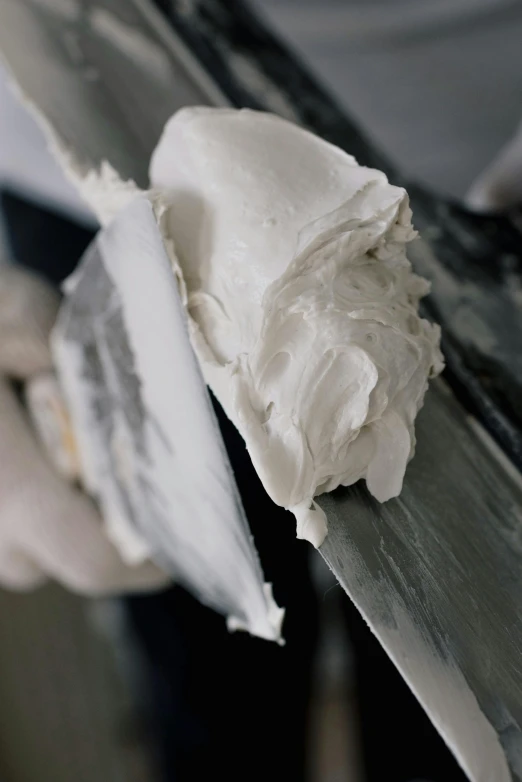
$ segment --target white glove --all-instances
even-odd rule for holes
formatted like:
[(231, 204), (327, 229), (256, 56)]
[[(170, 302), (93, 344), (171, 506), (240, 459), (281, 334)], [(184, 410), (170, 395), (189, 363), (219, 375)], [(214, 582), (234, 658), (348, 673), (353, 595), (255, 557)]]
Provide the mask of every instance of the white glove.
[(50, 370), (52, 365), (48, 339), (58, 309), (58, 297), (48, 285), (33, 275), (12, 267), (1, 267), (0, 272), (0, 584), (14, 589), (26, 589), (38, 585), (50, 576), (77, 592), (93, 595), (153, 589), (166, 584), (169, 578), (150, 562), (134, 567), (125, 564), (104, 533), (102, 521), (90, 499), (63, 479), (52, 465), (33, 433), (29, 420), (8, 378), (16, 379), (24, 383)]

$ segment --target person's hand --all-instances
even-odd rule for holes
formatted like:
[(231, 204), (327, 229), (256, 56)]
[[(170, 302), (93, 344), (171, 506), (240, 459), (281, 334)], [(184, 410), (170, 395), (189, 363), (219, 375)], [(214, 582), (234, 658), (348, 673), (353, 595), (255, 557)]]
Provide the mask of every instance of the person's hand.
[(92, 501), (63, 478), (49, 460), (35, 434), (12, 381), (24, 384), (50, 371), (52, 364), (48, 338), (58, 309), (58, 296), (46, 283), (29, 273), (4, 265), (0, 270), (0, 585), (16, 589), (28, 589), (51, 577), (77, 592), (93, 595), (154, 589), (168, 583), (168, 577), (150, 562), (133, 567), (125, 563), (105, 534), (102, 521)]

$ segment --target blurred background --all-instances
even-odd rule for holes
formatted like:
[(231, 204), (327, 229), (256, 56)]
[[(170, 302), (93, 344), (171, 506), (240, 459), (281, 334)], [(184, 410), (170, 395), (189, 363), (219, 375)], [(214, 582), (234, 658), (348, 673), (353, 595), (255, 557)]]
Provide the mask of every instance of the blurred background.
[[(475, 183), (494, 166), (517, 133), (522, 111), (522, 4), (516, 0), (257, 0), (256, 8), (324, 82), (350, 116), (401, 171), (439, 194), (464, 201)], [(6, 782), (160, 782), (187, 778), (166, 772), (150, 702), (150, 662), (138, 637), (136, 615), (117, 600), (83, 600), (51, 584), (31, 594), (16, 594), (0, 589), (0, 780)], [(75, 239), (69, 243), (71, 268), (97, 225), (47, 150), (44, 137), (26, 109), (8, 87), (6, 74), (0, 70), (0, 186), (3, 208), (0, 224), (0, 255), (4, 262), (27, 262), (28, 246), (12, 228), (21, 221), (29, 235), (36, 224), (49, 236), (49, 245), (72, 226)], [(364, 766), (351, 637), (345, 630), (347, 599), (317, 557), (312, 557), (311, 568), (318, 619), (317, 644), (314, 648), (308, 715), (306, 778), (312, 782), (362, 782), (373, 778)], [(406, 771), (380, 779), (414, 781)], [(461, 778), (455, 769), (443, 781)], [(283, 778), (301, 780), (297, 771)]]

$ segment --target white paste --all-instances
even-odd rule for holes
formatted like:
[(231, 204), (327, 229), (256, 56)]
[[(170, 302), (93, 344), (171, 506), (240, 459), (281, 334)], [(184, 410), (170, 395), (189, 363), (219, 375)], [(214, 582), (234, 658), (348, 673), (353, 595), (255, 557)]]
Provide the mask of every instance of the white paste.
[(191, 336), (207, 382), (243, 436), (256, 469), (269, 495), (277, 503), (295, 512), (299, 535), (319, 547), (327, 531), (325, 515), (313, 504), (313, 496), (365, 478), (370, 491), (380, 502), (399, 495), (407, 462), (414, 453), (414, 420), (424, 398), (428, 379), (442, 370), (438, 328), (418, 316), (418, 301), (429, 290), (427, 282), (413, 274), (404, 247), (415, 236), (406, 191), (389, 184), (383, 173), (359, 166), (350, 155), (277, 116), (245, 110), (192, 108), (179, 111), (168, 123), (152, 158), (150, 183), (167, 195), (170, 206), (162, 227), (167, 230), (186, 289)]

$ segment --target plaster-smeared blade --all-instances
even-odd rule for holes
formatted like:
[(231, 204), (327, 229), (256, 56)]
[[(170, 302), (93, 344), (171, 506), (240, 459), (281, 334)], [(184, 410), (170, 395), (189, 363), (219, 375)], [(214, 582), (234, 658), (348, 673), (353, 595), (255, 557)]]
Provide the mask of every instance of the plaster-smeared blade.
[(265, 584), (236, 486), (207, 391), (189, 341), (184, 312), (173, 273), (148, 199), (139, 196), (109, 227), (100, 232), (66, 287), (68, 292), (52, 339), (59, 374), (70, 408), (88, 489), (99, 499), (111, 535), (129, 559), (140, 559), (148, 554), (205, 603), (227, 615), (233, 627), (242, 627), (263, 638), (278, 639), (282, 615)]
[(329, 534), (320, 552), (363, 615), (473, 782), (505, 782), (522, 779), (522, 702), (522, 616), (521, 612), (522, 588), (522, 480), (486, 434), (464, 412), (442, 381), (433, 382), (416, 423), (417, 453), (408, 466), (401, 497), (379, 505), (361, 485), (318, 498), (318, 502), (328, 516)]

